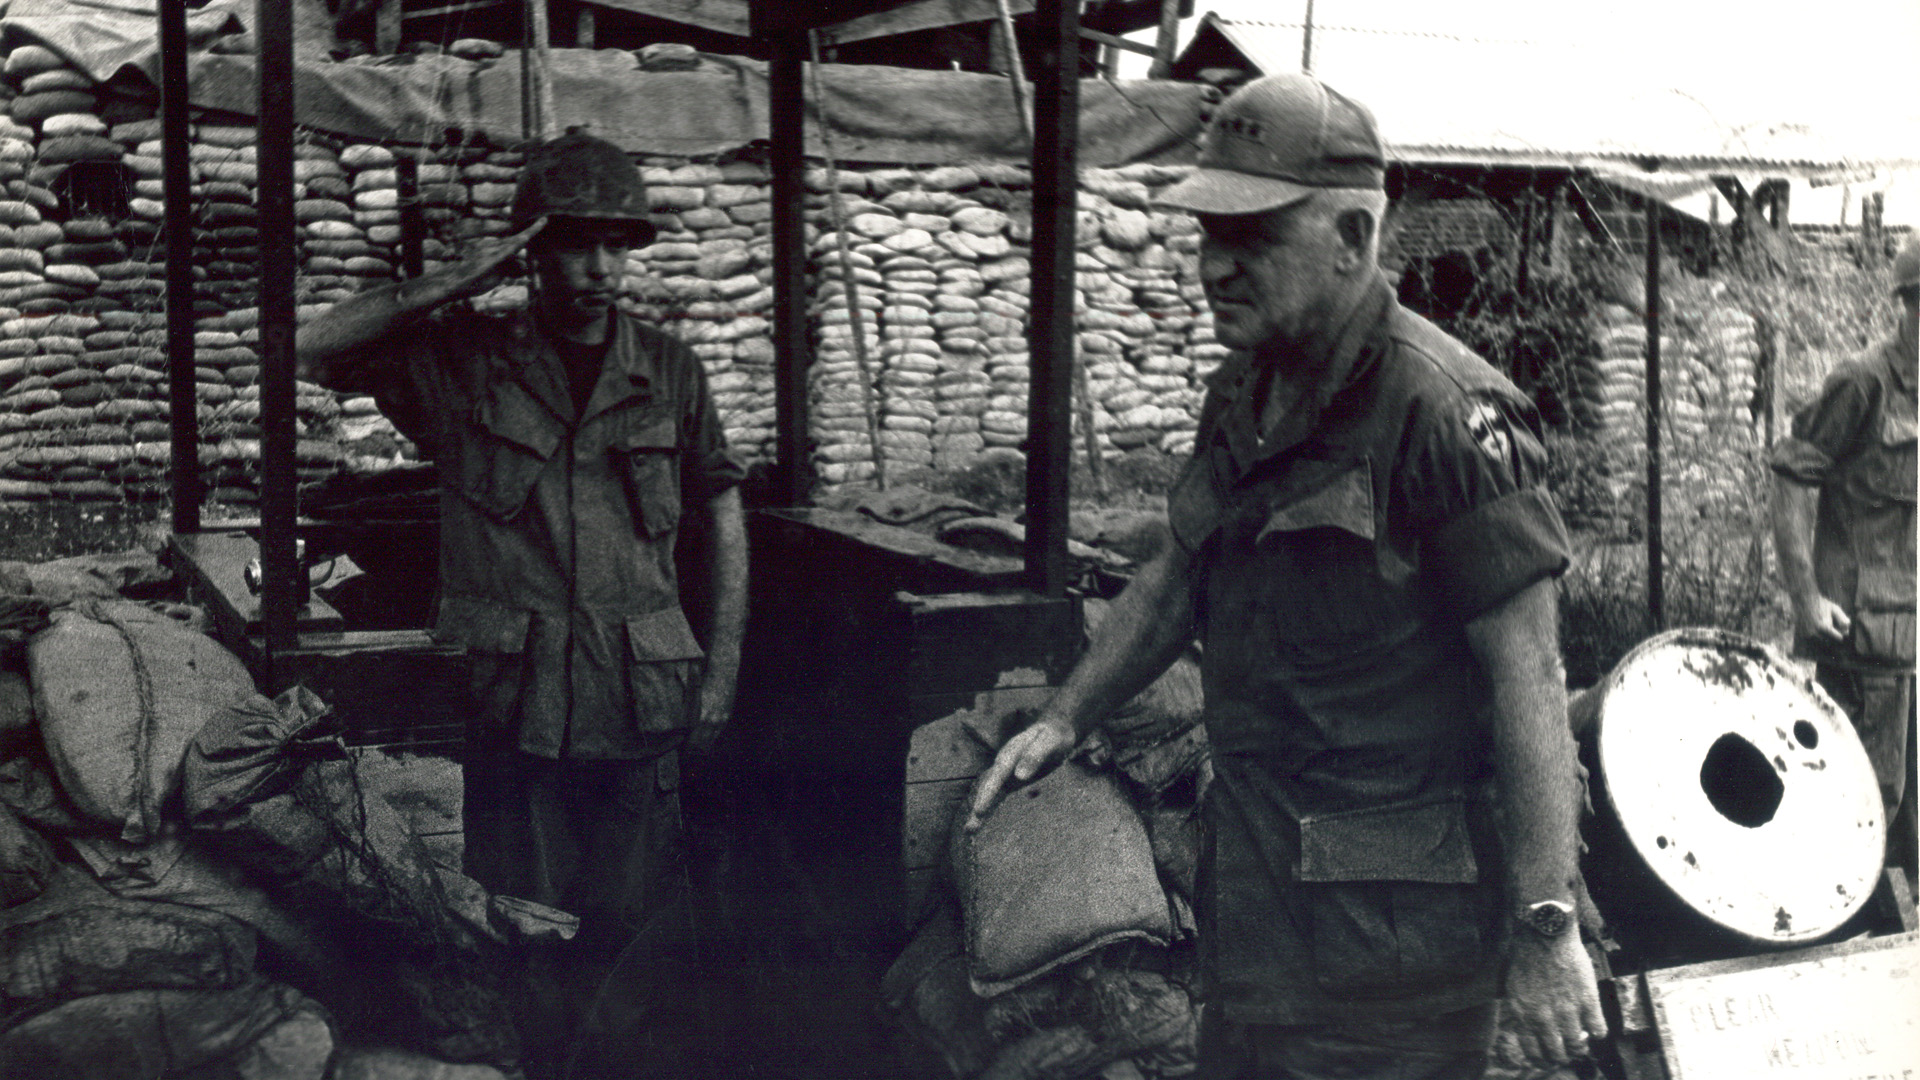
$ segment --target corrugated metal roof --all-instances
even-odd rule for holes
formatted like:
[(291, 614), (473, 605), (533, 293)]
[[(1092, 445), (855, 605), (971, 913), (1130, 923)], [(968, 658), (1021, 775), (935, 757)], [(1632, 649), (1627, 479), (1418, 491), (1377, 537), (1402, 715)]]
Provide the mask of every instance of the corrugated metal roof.
[[(1741, 102), (1714, 100), (1714, 88), (1651, 84), (1620, 77), (1604, 56), (1576, 45), (1315, 24), (1313, 31), (1313, 74), (1372, 109), (1393, 159), (1434, 163), (1587, 168), (1613, 172), (1655, 161), (1662, 171), (1821, 176), (1872, 166), (1920, 165), (1920, 145), (1902, 145), (1893, 138), (1843, 143), (1804, 124), (1761, 123), (1740, 114)], [(1302, 24), (1225, 19), (1209, 11), (1190, 49), (1210, 27), (1266, 74), (1300, 70)]]

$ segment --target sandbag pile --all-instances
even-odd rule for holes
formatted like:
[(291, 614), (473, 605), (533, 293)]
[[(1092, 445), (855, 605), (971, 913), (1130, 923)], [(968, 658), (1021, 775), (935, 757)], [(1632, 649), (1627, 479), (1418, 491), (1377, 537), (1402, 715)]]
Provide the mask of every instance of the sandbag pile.
[[(864, 480), (875, 473), (872, 432), (877, 427), (883, 459), (891, 471), (962, 468), (990, 448), (1020, 448), (1026, 438), (1029, 395), (1030, 178), (1023, 169), (978, 165), (840, 172), (835, 194), (824, 171), (811, 174), (808, 213), (816, 342), (812, 395), (818, 473), (829, 483)], [(1179, 179), (1178, 171), (1145, 165), (1084, 173), (1077, 232), (1075, 308), (1079, 355), (1100, 452), (1109, 457), (1146, 445), (1177, 454), (1191, 447), (1201, 393), (1195, 380), (1226, 354), (1213, 338), (1191, 259), (1198, 238), (1190, 217), (1148, 211), (1153, 190)], [(831, 197), (848, 234), (844, 268)], [(867, 369), (862, 370), (856, 340), (865, 348)]]
[[(140, 602), (83, 597), (49, 612), (47, 598), (5, 591), (0, 606), (10, 636), (0, 639), (0, 946), (9, 960), (0, 976), (0, 1075), (87, 1079), (191, 1074), (243, 1080), (318, 1080), (327, 1075), (342, 1032), (415, 1049), (354, 1076), (426, 1075), (433, 1066), (419, 1051), (447, 1060), (510, 1065), (519, 1049), (496, 973), (512, 941), (571, 933), (570, 917), (486, 892), (469, 879), (435, 864), (391, 804), (367, 790), (328, 724), (326, 707), (301, 689), (270, 702), (256, 694), (244, 666), (193, 626)], [(33, 575), (0, 569), (0, 584), (17, 590)]]
[[(909, 1030), (940, 1055), (951, 1074), (962, 1080), (1074, 1080), (1094, 1076), (1168, 1077), (1190, 1075), (1197, 1063), (1197, 1010), (1190, 994), (1195, 928), (1192, 905), (1200, 844), (1198, 806), (1209, 776), (1198, 665), (1188, 656), (1115, 715), (1062, 766), (1005, 797), (976, 834), (961, 829), (970, 790), (946, 806), (947, 814), (924, 813), (910, 791), (906, 845), (916, 850), (945, 829), (949, 867), (931, 886), (914, 937), (883, 979), (882, 992)], [(1025, 714), (978, 706), (916, 730), (913, 753), (920, 761), (977, 750), (982, 768), (1000, 742), (1023, 726)]]
[[(1753, 317), (1736, 308), (1709, 303), (1702, 309), (1668, 312), (1661, 341), (1661, 400), (1665, 425), (1663, 435), (1678, 449), (1734, 440), (1741, 446), (1751, 445), (1758, 347)], [(1603, 305), (1595, 332), (1600, 354), (1591, 371), (1582, 373), (1575, 402), (1575, 415), (1591, 427), (1602, 442), (1627, 447), (1645, 440), (1645, 324), (1642, 316), (1621, 305)]]
[[(166, 411), (162, 157), (156, 99), (108, 90), (43, 46), (19, 44), (0, 68), (0, 500), (163, 498), (170, 459)], [(1026, 436), (1030, 177), (1024, 167), (988, 164), (917, 169), (850, 164), (839, 169), (837, 198), (851, 234), (854, 318), (841, 276), (824, 169), (808, 173), (809, 321), (816, 351), (810, 404), (819, 473), (828, 484), (867, 479), (874, 471), (871, 426), (893, 471), (966, 466), (988, 449), (1019, 450)], [(1222, 357), (1193, 268), (1197, 236), (1188, 216), (1151, 210), (1151, 194), (1180, 177), (1179, 169), (1136, 166), (1083, 173), (1076, 272), (1076, 329), (1085, 377), (1075, 427), (1090, 415), (1102, 455), (1148, 447), (1179, 454), (1191, 445), (1203, 374)], [(706, 366), (724, 427), (747, 460), (770, 458), (774, 439), (768, 174), (756, 159), (724, 159), (642, 158), (661, 231), (657, 243), (631, 253), (626, 302), (691, 344)], [(402, 159), (414, 162), (428, 268), (454, 256), (466, 240), (505, 233), (521, 154), (451, 131), (400, 132), (377, 145), (304, 128), (296, 133), (297, 315), (306, 321), (355, 291), (400, 273)], [(249, 506), (258, 496), (257, 138), (249, 118), (203, 113), (192, 126), (196, 363), (204, 481), (213, 502)], [(302, 383), (297, 390), (299, 474), (310, 482), (344, 469), (379, 470), (415, 454), (369, 400)], [(526, 289), (506, 287), (477, 305), (494, 310), (525, 302)], [(861, 373), (852, 346), (858, 325), (870, 366)]]
[(748, 460), (772, 458), (774, 437), (771, 261), (769, 177), (764, 167), (748, 159), (709, 164), (648, 156), (641, 163), (659, 233), (654, 243), (630, 253), (625, 289), (632, 309), (688, 344), (706, 368), (715, 405), (734, 450)]

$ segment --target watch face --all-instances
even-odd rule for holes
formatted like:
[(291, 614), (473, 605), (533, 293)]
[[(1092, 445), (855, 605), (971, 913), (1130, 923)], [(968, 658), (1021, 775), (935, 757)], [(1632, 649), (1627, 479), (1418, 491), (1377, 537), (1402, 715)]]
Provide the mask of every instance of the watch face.
[(1572, 925), (1572, 912), (1568, 906), (1556, 902), (1548, 901), (1530, 906), (1523, 915), (1523, 921), (1535, 932), (1546, 937), (1557, 937), (1565, 933)]

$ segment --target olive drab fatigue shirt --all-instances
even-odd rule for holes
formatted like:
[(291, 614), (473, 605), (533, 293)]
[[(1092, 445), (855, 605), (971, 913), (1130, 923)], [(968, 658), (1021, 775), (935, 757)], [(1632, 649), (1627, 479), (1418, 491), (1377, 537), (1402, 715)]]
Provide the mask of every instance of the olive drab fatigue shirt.
[(1204, 708), (1216, 779), (1207, 794), (1199, 910), (1207, 1000), (1235, 1022), (1274, 1024), (1425, 1017), (1480, 1004), (1496, 996), (1505, 910), (1503, 857), (1491, 822), (1491, 692), (1465, 637), (1465, 623), (1567, 566), (1567, 538), (1556, 510), (1539, 482), (1545, 460), (1532, 404), (1478, 356), (1398, 304), (1380, 280), (1322, 359), (1317, 384), (1263, 434), (1256, 412), (1264, 363), (1307, 364), (1301, 357), (1232, 358), (1211, 376), (1193, 460), (1168, 497), (1174, 537), (1194, 556), (1194, 613), (1203, 643)]
[(1915, 659), (1916, 467), (1916, 387), (1913, 373), (1900, 359), (1902, 348), (1910, 358), (1916, 343), (1896, 337), (1833, 370), (1817, 399), (1795, 416), (1790, 436), (1775, 445), (1770, 463), (1775, 472), (1791, 480), (1820, 488), (1813, 549), (1815, 579), (1820, 592), (1848, 612), (1852, 625), (1847, 642), (1837, 644), (1796, 636), (1796, 653), (1836, 667), (1866, 671), (1913, 672)]
[(699, 361), (682, 344), (624, 314), (617, 314), (604, 365), (583, 413), (576, 414), (562, 361), (528, 312), (504, 318), (467, 314), (429, 320), (362, 350), (342, 368), (345, 379), (373, 391), (383, 412), (438, 465), (441, 482), (440, 598), (434, 636), (467, 647), (477, 710), (468, 732), (480, 741), (513, 744), (536, 756), (614, 759), (657, 756), (695, 719), (703, 653), (680, 606), (673, 549), (683, 506), (701, 504), (740, 481), (743, 472), (727, 449)]

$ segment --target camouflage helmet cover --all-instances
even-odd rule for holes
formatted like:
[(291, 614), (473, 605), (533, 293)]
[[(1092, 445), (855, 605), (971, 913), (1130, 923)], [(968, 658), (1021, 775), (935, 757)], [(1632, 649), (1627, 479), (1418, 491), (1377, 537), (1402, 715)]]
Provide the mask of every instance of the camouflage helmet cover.
[(520, 231), (542, 215), (618, 222), (630, 225), (636, 245), (650, 243), (657, 231), (649, 217), (649, 206), (641, 174), (631, 159), (617, 147), (606, 141), (571, 128), (567, 134), (528, 149), (512, 206), (512, 228)]

